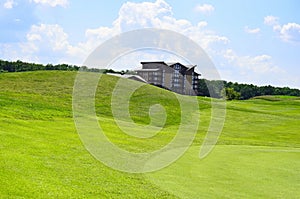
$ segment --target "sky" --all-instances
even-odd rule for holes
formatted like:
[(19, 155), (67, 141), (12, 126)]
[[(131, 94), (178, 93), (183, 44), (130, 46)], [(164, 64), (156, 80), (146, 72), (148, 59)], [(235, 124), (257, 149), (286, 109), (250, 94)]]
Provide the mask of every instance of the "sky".
[[(300, 89), (300, 0), (228, 0), (224, 1), (214, 0), (189, 0), (185, 1), (175, 0), (124, 0), (115, 1), (93, 0), (89, 1), (77, 0), (0, 0), (0, 59), (13, 61), (19, 60), (46, 64), (50, 63), (54, 64), (63, 63), (82, 65), (90, 53), (101, 44), (116, 35), (129, 31), (144, 28), (155, 28), (171, 30), (180, 33), (196, 42), (206, 53), (214, 64), (222, 79), (229, 81), (260, 85), (287, 86)], [(149, 61), (181, 61), (173, 56), (158, 56), (154, 54), (144, 54), (140, 53), (120, 59), (118, 64), (131, 65), (136, 65), (145, 59)], [(201, 65), (197, 69), (201, 74)], [(202, 74), (204, 78), (207, 74)]]

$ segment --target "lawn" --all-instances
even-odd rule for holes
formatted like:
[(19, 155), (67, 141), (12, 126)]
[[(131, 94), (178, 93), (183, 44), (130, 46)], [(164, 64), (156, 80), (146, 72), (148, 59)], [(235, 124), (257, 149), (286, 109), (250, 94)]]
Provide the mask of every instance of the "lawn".
[[(173, 164), (159, 171), (145, 174), (131, 174), (114, 170), (106, 166), (91, 155), (82, 144), (75, 127), (72, 110), (72, 93), (76, 72), (47, 71), (11, 73), (0, 74), (0, 174), (0, 198), (300, 198), (300, 132), (299, 128), (300, 112), (300, 103), (299, 98), (276, 96), (269, 96), (243, 101), (233, 101), (227, 102), (226, 119), (222, 133), (214, 150), (204, 159), (199, 158), (200, 147), (203, 142), (210, 121), (211, 107), (209, 98), (198, 97), (200, 116), (199, 128), (192, 146), (185, 155)], [(137, 124), (144, 125), (151, 121), (148, 112), (150, 106), (159, 103), (165, 108), (167, 114), (166, 123), (158, 134), (148, 139), (134, 138), (123, 133), (116, 124), (110, 108), (112, 91), (118, 79), (115, 77), (103, 76), (103, 84), (99, 85), (97, 89), (95, 108), (99, 123), (110, 140), (118, 146), (129, 151), (138, 152), (147, 152), (160, 149), (174, 138), (180, 122), (180, 110), (175, 94), (149, 85), (143, 86), (136, 91), (131, 98), (129, 107), (132, 118)]]

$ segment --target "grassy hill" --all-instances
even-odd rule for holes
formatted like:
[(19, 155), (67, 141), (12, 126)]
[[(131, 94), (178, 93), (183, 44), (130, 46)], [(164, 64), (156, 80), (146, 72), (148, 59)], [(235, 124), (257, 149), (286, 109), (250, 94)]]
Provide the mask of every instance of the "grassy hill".
[[(299, 129), (300, 111), (300, 99), (293, 97), (266, 96), (244, 101), (233, 101), (227, 102), (227, 112), (225, 125), (216, 147), (210, 155), (203, 159), (199, 160), (199, 150), (202, 143), (210, 121), (211, 109), (209, 98), (198, 97), (201, 118), (200, 127), (192, 146), (185, 155), (174, 164), (160, 171), (146, 174), (129, 174), (113, 170), (105, 166), (90, 155), (82, 144), (76, 131), (73, 119), (72, 108), (72, 93), (76, 72), (41, 71), (43, 72), (8, 73), (0, 74), (0, 192), (0, 198), (71, 198), (208, 198), (224, 197), (229, 198), (298, 198), (300, 194), (300, 133)], [(172, 140), (180, 122), (180, 111), (175, 94), (149, 85), (144, 86), (137, 90), (131, 98), (130, 107), (130, 112), (134, 121), (139, 124), (146, 124), (150, 122), (148, 111), (151, 105), (159, 103), (165, 107), (168, 117), (162, 132), (149, 139), (143, 139), (133, 138), (122, 133), (113, 119), (110, 107), (111, 93), (118, 78), (104, 75), (104, 83), (98, 87), (96, 98), (96, 112), (102, 126), (110, 140), (126, 150), (142, 152), (155, 150), (160, 148)]]

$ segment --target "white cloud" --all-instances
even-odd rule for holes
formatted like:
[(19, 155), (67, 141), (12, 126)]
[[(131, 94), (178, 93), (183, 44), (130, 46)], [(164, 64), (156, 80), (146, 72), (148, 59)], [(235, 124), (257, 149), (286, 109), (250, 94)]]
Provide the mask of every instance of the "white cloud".
[(77, 57), (79, 56), (84, 57), (105, 40), (122, 32), (143, 28), (159, 28), (172, 30), (185, 35), (193, 39), (200, 44), (200, 46), (206, 50), (209, 50), (210, 46), (215, 43), (228, 43), (229, 39), (223, 36), (221, 36), (212, 31), (207, 29), (207, 21), (201, 21), (195, 25), (190, 22), (190, 21), (182, 19), (176, 19), (173, 15), (172, 7), (163, 0), (158, 0), (154, 2), (146, 2), (138, 3), (128, 2), (122, 5), (120, 9), (118, 18), (113, 22), (112, 27), (101, 27), (93, 29), (87, 29), (85, 34), (86, 38), (86, 42), (81, 42), (77, 45), (69, 48), (69, 53)]
[(215, 10), (214, 6), (213, 6), (209, 4), (205, 4), (201, 5), (198, 5), (195, 7), (195, 11), (198, 12), (202, 13), (203, 14), (210, 14)]
[(243, 83), (247, 83), (261, 85), (272, 85), (276, 86), (285, 85), (291, 85), (293, 84), (299, 86), (299, 81), (291, 82), (292, 78), (294, 80), (298, 79), (297, 75), (291, 74), (286, 71), (275, 64), (272, 56), (265, 54), (256, 55), (252, 56), (246, 55), (241, 55), (237, 53), (232, 49), (227, 49), (220, 52), (219, 56), (221, 65), (219, 68), (223, 78), (230, 81), (234, 81)]
[(52, 7), (60, 6), (65, 7), (69, 4), (68, 0), (30, 0), (30, 2), (35, 2), (33, 3), (48, 5)]
[[(120, 9), (118, 18), (113, 22), (111, 27), (100, 27), (93, 29), (87, 29), (85, 33), (85, 40), (76, 44), (70, 44), (68, 38), (68, 34), (64, 31), (62, 27), (56, 24), (47, 24), (33, 25), (27, 35), (27, 41), (20, 44), (17, 48), (21, 49), (21, 52), (16, 54), (35, 57), (38, 53), (46, 58), (48, 55), (48, 62), (55, 62), (62, 61), (77, 64), (81, 64), (92, 51), (104, 41), (119, 33), (140, 28), (145, 28), (147, 27), (167, 29), (175, 31), (185, 35), (196, 41), (204, 50), (209, 51), (215, 43), (224, 44), (229, 42), (228, 38), (219, 35), (212, 31), (207, 29), (207, 21), (201, 21), (196, 24), (192, 24), (189, 20), (180, 19), (174, 18), (171, 6), (163, 0), (158, 0), (154, 2), (146, 2), (138, 3), (128, 2), (122, 5)], [(53, 6), (59, 5), (65, 5), (66, 1), (59, 1), (33, 0), (37, 3), (45, 3), (47, 2)], [(54, 53), (56, 55), (51, 57)]]
[(271, 26), (279, 24), (278, 23), (279, 18), (274, 16), (267, 16), (265, 17), (264, 18), (264, 23), (267, 25), (271, 25)]
[(64, 32), (63, 28), (56, 24), (52, 25), (46, 24), (42, 24), (38, 25), (33, 25), (27, 35), (27, 40), (37, 46), (45, 46), (43, 45), (50, 46), (54, 51), (65, 50), (69, 46), (68, 39), (68, 35)]
[(7, 9), (11, 9), (18, 4), (15, 2), (13, 1), (15, 0), (7, 0), (3, 5), (3, 7)]
[(173, 16), (172, 8), (163, 0), (158, 0), (154, 3), (150, 2), (146, 2), (138, 3), (128, 2), (122, 5), (121, 9), (120, 7), (119, 15), (118, 19), (113, 24), (123, 31), (139, 28), (155, 27), (163, 25), (160, 23), (163, 21), (171, 21), (174, 19)]
[(168, 62), (180, 62), (184, 64), (186, 63), (186, 60), (183, 60), (182, 58), (172, 54), (162, 51), (144, 49), (142, 49), (138, 51), (129, 52), (131, 53), (121, 56), (114, 60), (109, 67), (116, 70), (128, 70), (126, 69), (132, 70), (136, 70), (141, 68), (141, 63), (140, 65), (141, 60), (144, 61), (162, 60)]
[(228, 49), (223, 52), (223, 57), (230, 63), (234, 65), (239, 67), (243, 73), (248, 73), (249, 71), (252, 75), (253, 73), (258, 74), (277, 73), (282, 72), (282, 70), (272, 62), (272, 57), (268, 55), (262, 54), (264, 55), (250, 56), (240, 56), (235, 52), (231, 49)]
[[(173, 12), (171, 7), (164, 0), (158, 0), (153, 3), (149, 2), (139, 3), (132, 3), (128, 2), (123, 5), (120, 10), (118, 19), (114, 22), (115, 30), (119, 30), (123, 31), (130, 30), (138, 28), (143, 28), (147, 27), (160, 28), (172, 30), (183, 34), (193, 39), (200, 43), (201, 47), (205, 49), (209, 48), (209, 45), (216, 42), (226, 42), (230, 41), (226, 37), (217, 35), (215, 32), (211, 31), (206, 28), (208, 22), (202, 21), (195, 25), (190, 22), (190, 21), (182, 19), (177, 19), (173, 16)], [(208, 8), (213, 9), (210, 5), (206, 5), (205, 8), (210, 7)]]
[(62, 62), (74, 64), (82, 64), (82, 57), (70, 56), (69, 52), (73, 47), (69, 42), (67, 33), (65, 33), (62, 27), (56, 24), (40, 24), (38, 25), (32, 25), (29, 31), (26, 36), (26, 41), (13, 46), (10, 48), (16, 49), (17, 53), (12, 54), (9, 56), (16, 59), (20, 59), (26, 61), (31, 61), (45, 63), (60, 63)]
[(280, 37), (283, 41), (290, 42), (294, 42), (299, 43), (300, 41), (300, 24), (294, 23), (288, 23), (281, 26), (276, 26), (275, 29), (276, 30), (280, 33)]
[(260, 28), (254, 28), (252, 29), (247, 26), (245, 26), (244, 31), (247, 33), (252, 34), (256, 34), (260, 32)]
[(264, 18), (264, 23), (273, 27), (273, 30), (278, 33), (282, 41), (294, 43), (300, 43), (300, 24), (294, 23), (289, 23), (282, 25), (279, 22), (279, 18), (277, 17), (272, 16), (268, 16)]

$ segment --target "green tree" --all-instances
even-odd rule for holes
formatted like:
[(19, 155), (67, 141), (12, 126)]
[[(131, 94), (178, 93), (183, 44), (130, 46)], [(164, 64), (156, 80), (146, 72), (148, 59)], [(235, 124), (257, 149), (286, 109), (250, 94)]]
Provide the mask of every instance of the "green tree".
[(226, 100), (236, 100), (240, 99), (241, 95), (240, 93), (236, 91), (232, 88), (223, 88), (221, 94), (222, 92), (222, 96), (226, 98)]
[(199, 79), (198, 84), (198, 95), (203, 96), (211, 97), (210, 96), (210, 94), (208, 89), (207, 84), (205, 79)]

